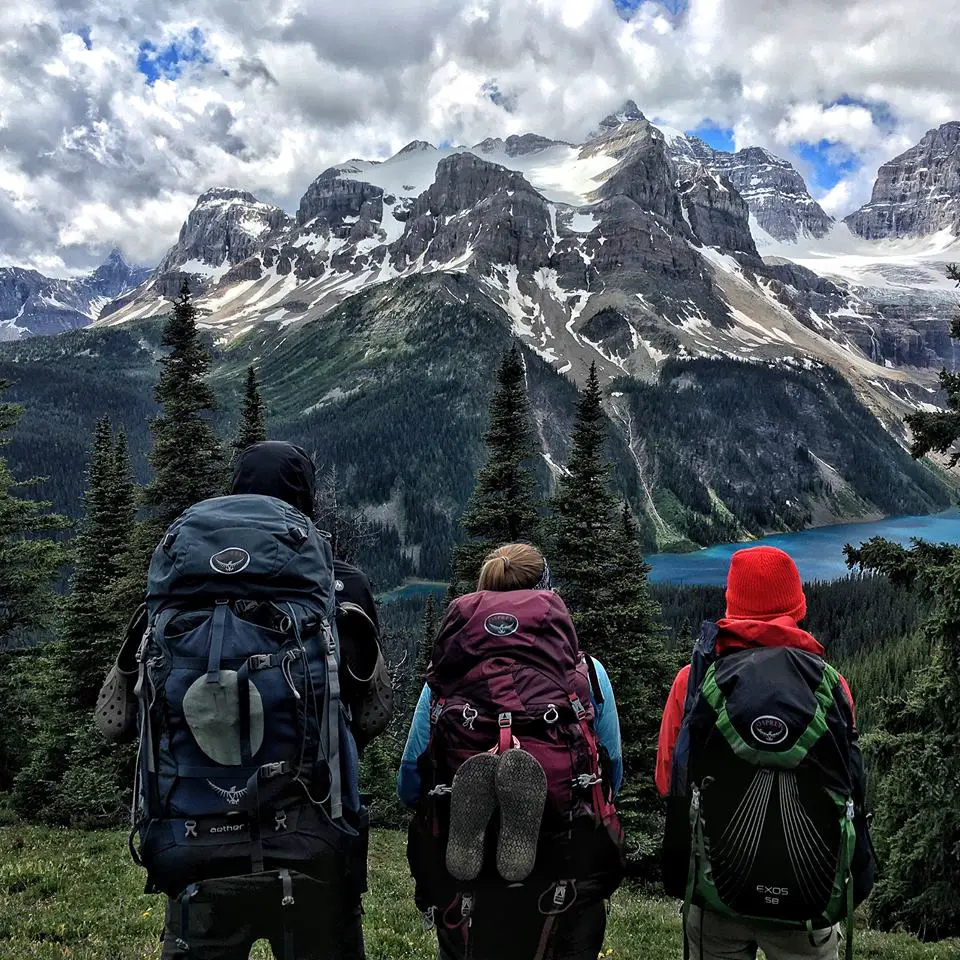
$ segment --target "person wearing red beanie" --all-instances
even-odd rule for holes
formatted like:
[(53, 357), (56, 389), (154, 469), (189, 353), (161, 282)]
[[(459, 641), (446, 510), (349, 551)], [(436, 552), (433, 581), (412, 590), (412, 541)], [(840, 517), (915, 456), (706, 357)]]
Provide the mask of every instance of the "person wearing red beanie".
[[(716, 654), (721, 657), (727, 653), (757, 648), (792, 647), (824, 658), (824, 647), (798, 624), (807, 617), (807, 602), (799, 572), (792, 558), (782, 550), (767, 545), (739, 550), (732, 556), (727, 580), (725, 617), (717, 622)], [(759, 943), (769, 960), (837, 960), (839, 937), (836, 928), (818, 946), (803, 932), (765, 929), (692, 906), (686, 932), (693, 960), (755, 960)], [(669, 794), (674, 751), (683, 721), (690, 664), (679, 670), (671, 689), (661, 722), (656, 769), (656, 786), (663, 797)], [(843, 689), (853, 711), (853, 701), (847, 681), (840, 677)]]

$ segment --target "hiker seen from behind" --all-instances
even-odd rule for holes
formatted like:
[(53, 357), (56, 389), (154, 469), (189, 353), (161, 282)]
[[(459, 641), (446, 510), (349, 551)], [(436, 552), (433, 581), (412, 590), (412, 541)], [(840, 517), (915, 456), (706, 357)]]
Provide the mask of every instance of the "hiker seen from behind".
[(113, 740), (140, 736), (131, 851), (147, 872), (147, 890), (168, 896), (162, 960), (246, 960), (256, 939), (268, 939), (278, 960), (362, 959), (361, 896), (366, 887), (367, 816), (358, 796), (358, 746), (383, 730), (391, 714), (392, 695), (379, 651), (372, 595), (361, 571), (353, 571), (354, 603), (338, 600), (348, 582), (338, 573), (329, 542), (310, 520), (314, 495), (314, 463), (300, 447), (271, 440), (246, 449), (236, 463), (231, 495), (196, 503), (171, 525), (151, 558), (145, 609), (136, 615), (98, 703), (97, 724)]
[(539, 551), (525, 544), (510, 544), (493, 551), (483, 563), (477, 591), (454, 601), (447, 609), (435, 641), (426, 683), (413, 718), (398, 778), (398, 795), (416, 814), (409, 831), (408, 856), (416, 887), (415, 898), (427, 924), (436, 929), (441, 960), (548, 960), (596, 960), (605, 936), (607, 901), (623, 878), (623, 838), (614, 803), (622, 776), (620, 733), (613, 691), (602, 665), (581, 653), (571, 618), (561, 598), (551, 588), (549, 567)]
[(841, 921), (846, 920), (846, 957), (852, 957), (853, 910), (870, 892), (877, 872), (865, 808), (866, 787), (852, 696), (845, 679), (825, 660), (825, 648), (799, 625), (808, 611), (801, 579), (792, 558), (777, 548), (759, 547), (735, 552), (728, 574), (726, 618), (703, 626), (690, 663), (676, 676), (662, 719), (656, 772), (657, 786), (669, 802), (662, 860), (666, 892), (683, 900), (685, 956), (703, 960), (755, 960), (761, 948), (768, 960), (838, 960)]

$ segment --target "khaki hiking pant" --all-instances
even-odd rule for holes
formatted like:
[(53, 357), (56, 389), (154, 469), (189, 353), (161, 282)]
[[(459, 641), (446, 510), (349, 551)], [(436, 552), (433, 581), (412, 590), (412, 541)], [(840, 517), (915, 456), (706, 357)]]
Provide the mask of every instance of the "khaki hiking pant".
[(690, 909), (686, 930), (691, 960), (756, 960), (758, 948), (762, 950), (768, 960), (838, 960), (839, 926), (813, 931), (814, 944), (806, 931), (782, 930), (738, 921), (693, 905)]

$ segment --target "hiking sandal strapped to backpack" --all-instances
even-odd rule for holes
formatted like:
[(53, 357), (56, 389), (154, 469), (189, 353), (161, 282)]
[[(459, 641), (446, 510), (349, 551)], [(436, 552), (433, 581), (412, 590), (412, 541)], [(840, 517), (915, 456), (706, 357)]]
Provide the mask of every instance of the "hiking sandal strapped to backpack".
[(338, 604), (336, 613), (339, 635), (343, 639), (345, 670), (344, 683), (347, 695), (353, 704), (353, 721), (351, 726), (359, 748), (363, 747), (386, 729), (392, 717), (394, 698), (393, 682), (379, 646), (379, 633), (372, 619), (360, 605), (347, 601)]
[(97, 728), (106, 739), (115, 743), (132, 742), (137, 736), (138, 704), (135, 689), (138, 673), (137, 654), (147, 627), (147, 613), (146, 604), (141, 604), (129, 621), (116, 662), (110, 669), (98, 695), (94, 718)]
[[(416, 884), (416, 901), (422, 912), (447, 929), (462, 929), (462, 916), (451, 917), (450, 906), (468, 898), (473, 911), (490, 889), (507, 888), (498, 866), (537, 900), (546, 889), (578, 889), (581, 904), (603, 900), (619, 885), (623, 875), (623, 837), (604, 775), (595, 731), (590, 662), (581, 654), (572, 621), (560, 597), (548, 591), (514, 591), (507, 593), (483, 592), (459, 598), (448, 608), (435, 643), (428, 680), (432, 694), (430, 742), (418, 764), (421, 776), (421, 800), (409, 833), (408, 857)], [(498, 823), (493, 792), (474, 823), (452, 825), (451, 807), (466, 808), (467, 804), (454, 804), (460, 769), (474, 771), (483, 789), (494, 788), (497, 769), (508, 757), (537, 766), (544, 780), (530, 776), (508, 800), (506, 816), (515, 816), (528, 787), (531, 812), (540, 807), (544, 812), (534, 825), (535, 849), (530, 851), (526, 828), (518, 836), (524, 849), (513, 852), (514, 836), (508, 831), (509, 848), (498, 843), (498, 857), (484, 856), (487, 825)]]

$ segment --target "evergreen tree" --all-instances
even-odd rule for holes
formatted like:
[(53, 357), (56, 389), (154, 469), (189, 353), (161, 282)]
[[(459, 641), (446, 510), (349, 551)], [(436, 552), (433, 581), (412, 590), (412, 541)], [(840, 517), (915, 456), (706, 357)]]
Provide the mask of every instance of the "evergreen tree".
[[(886, 928), (905, 928), (927, 940), (960, 935), (960, 778), (955, 774), (960, 768), (960, 548), (917, 542), (912, 550), (877, 538), (858, 550), (847, 548), (849, 562), (887, 575), (894, 582), (911, 586), (933, 599), (934, 609), (925, 626), (926, 647), (933, 652), (926, 664), (915, 672), (905, 692), (884, 701), (877, 729), (868, 740), (878, 781), (874, 788), (877, 801), (876, 838), (884, 869), (870, 902), (873, 921)], [(912, 453), (918, 458), (932, 451), (950, 455), (953, 467), (960, 461), (960, 454), (953, 449), (960, 437), (960, 375), (944, 371), (940, 377), (947, 402), (946, 411), (917, 413), (906, 419), (914, 434)], [(960, 286), (960, 267), (952, 263), (947, 275)], [(952, 335), (960, 339), (960, 315), (953, 320)]]
[(115, 602), (114, 589), (125, 572), (133, 530), (135, 494), (124, 437), (115, 442), (109, 418), (101, 418), (95, 428), (83, 502), (84, 514), (70, 549), (73, 567), (69, 594), (60, 616), (56, 636), (44, 652), (45, 667), (37, 682), (37, 716), (39, 723), (32, 745), (31, 760), (17, 781), (13, 800), (23, 816), (66, 823), (87, 821), (91, 806), (95, 825), (106, 811), (117, 811), (117, 798), (131, 778), (118, 752), (104, 744), (91, 721), (99, 687), (116, 653), (125, 615)]
[(234, 460), (250, 446), (267, 439), (267, 431), (265, 411), (256, 369), (251, 365), (247, 370), (244, 399), (242, 404), (240, 425), (233, 446)]
[(519, 350), (515, 345), (504, 357), (497, 375), (497, 385), (490, 403), (490, 421), (485, 437), (488, 453), (487, 462), (478, 473), (476, 486), (460, 522), (469, 539), (457, 548), (454, 555), (454, 588), (458, 594), (475, 589), (483, 558), (491, 550), (507, 542), (527, 542), (536, 544), (539, 536), (540, 520), (536, 503), (536, 482), (531, 468), (537, 452), (533, 440), (531, 409), (525, 385), (525, 367)]
[(157, 540), (165, 528), (189, 506), (223, 492), (226, 477), (223, 451), (213, 429), (211, 414), (215, 407), (213, 391), (204, 379), (210, 363), (210, 357), (200, 337), (196, 322), (197, 311), (192, 301), (188, 286), (185, 280), (160, 342), (171, 351), (161, 361), (163, 370), (155, 393), (162, 412), (152, 423), (153, 447), (149, 458), (154, 470), (154, 478), (144, 491), (144, 502), (152, 508), (153, 543)]
[[(65, 559), (62, 545), (44, 536), (65, 529), (68, 521), (48, 512), (49, 504), (19, 497), (19, 491), (37, 481), (16, 482), (4, 457), (0, 456), (0, 791), (8, 789), (28, 757), (34, 704), (33, 683), (43, 671), (43, 659), (36, 645), (51, 623), (56, 610), (56, 596), (52, 585)], [(0, 447), (9, 442), (9, 433), (18, 423), (23, 409), (17, 404), (0, 401)], [(0, 396), (10, 387), (9, 381), (0, 381)]]
[(591, 367), (587, 384), (578, 400), (566, 473), (559, 477), (556, 494), (551, 501), (552, 513), (551, 566), (568, 607), (575, 612), (593, 610), (599, 597), (606, 595), (619, 573), (617, 552), (614, 548), (617, 502), (608, 485), (610, 469), (604, 453), (608, 437), (608, 422), (602, 406), (602, 394), (594, 363)]
[(677, 661), (667, 654), (660, 624), (660, 608), (652, 596), (635, 523), (627, 505), (619, 503), (609, 487), (610, 467), (604, 455), (608, 424), (602, 407), (602, 392), (594, 366), (579, 400), (567, 473), (560, 478), (553, 502), (551, 563), (560, 592), (571, 611), (582, 648), (606, 667), (616, 696), (623, 745), (624, 783), (617, 803), (625, 828), (632, 873), (654, 878), (662, 823), (654, 782), (656, 748), (661, 712)]
[[(36, 479), (18, 482), (14, 479), (5, 458), (0, 455), (0, 648), (27, 644), (50, 622), (56, 607), (52, 584), (64, 560), (62, 545), (42, 535), (65, 529), (68, 524), (64, 518), (49, 513), (50, 504), (19, 497), (17, 492), (40, 481)], [(9, 432), (17, 425), (22, 413), (22, 406), (0, 401), (0, 447), (9, 443)], [(0, 381), (0, 396), (11, 386), (10, 381)]]
[(426, 676), (432, 657), (433, 647), (439, 627), (439, 619), (437, 614), (435, 596), (431, 591), (427, 596), (424, 609), (423, 624), (423, 631), (414, 672), (414, 686), (418, 695)]

